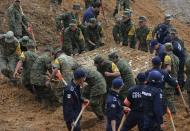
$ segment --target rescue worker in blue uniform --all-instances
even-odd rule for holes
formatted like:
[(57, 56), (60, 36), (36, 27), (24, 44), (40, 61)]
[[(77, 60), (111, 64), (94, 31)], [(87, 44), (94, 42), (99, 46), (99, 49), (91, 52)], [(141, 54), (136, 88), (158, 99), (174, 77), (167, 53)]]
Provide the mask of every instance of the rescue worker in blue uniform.
[(162, 91), (159, 87), (160, 83), (162, 83), (162, 75), (160, 72), (156, 71), (151, 71), (148, 76), (148, 85), (142, 89), (142, 101), (144, 116), (143, 122), (144, 126), (143, 127), (143, 131), (160, 131), (163, 124), (163, 111), (162, 106)]
[(167, 71), (166, 71), (162, 69), (161, 70), (161, 65), (162, 63), (160, 57), (157, 56), (153, 58), (152, 61), (152, 67), (153, 65), (152, 69), (149, 70), (145, 72), (146, 78), (147, 80), (148, 78), (148, 76), (151, 71), (155, 70), (161, 73), (162, 75), (163, 80), (160, 84), (159, 88), (163, 89), (165, 85), (165, 83), (167, 83), (171, 86), (173, 87), (177, 87), (178, 83), (179, 82), (175, 79), (177, 78), (172, 78)]
[(122, 104), (119, 94), (120, 91), (124, 84), (122, 79), (120, 78), (115, 78), (112, 82), (112, 87), (107, 96), (106, 103), (106, 108), (107, 124), (106, 131), (116, 131), (118, 128), (121, 120), (125, 110), (126, 113), (127, 112), (129, 111), (129, 108), (123, 107)]
[[(63, 109), (64, 119), (66, 122), (67, 127), (69, 131), (71, 131), (73, 124), (80, 112), (82, 108), (83, 104), (89, 104), (89, 100), (82, 98), (81, 94), (80, 89), (81, 88), (84, 86), (84, 82), (86, 78), (86, 74), (84, 70), (80, 69), (76, 69), (78, 70), (74, 71), (74, 79), (66, 86), (64, 90), (63, 101)], [(80, 131), (80, 120), (74, 128), (74, 131)]]
[(142, 94), (142, 89), (146, 87), (145, 82), (146, 78), (144, 73), (139, 73), (137, 76), (136, 80), (137, 84), (138, 85), (132, 86), (134, 87), (129, 88), (127, 97), (125, 98), (124, 102), (125, 106), (129, 107), (131, 110), (129, 114), (122, 130), (123, 131), (128, 131), (130, 130), (137, 125), (138, 125), (138, 127), (139, 131), (143, 131), (143, 114), (142, 101), (142, 97), (141, 92)]
[[(171, 88), (175, 90), (178, 86), (178, 82), (176, 78), (171, 77), (171, 75), (166, 71), (162, 69), (161, 68), (161, 63), (162, 63), (160, 58), (157, 56), (153, 58), (152, 61), (153, 68), (145, 72), (146, 78), (148, 81), (148, 77), (150, 73), (150, 72), (155, 71), (157, 71), (161, 73), (162, 77), (162, 82), (156, 84), (159, 86), (157, 87), (163, 90), (165, 87), (165, 83), (166, 83), (172, 87), (174, 88)], [(171, 105), (170, 107), (166, 96), (163, 95), (163, 105), (164, 115), (166, 112), (168, 106), (170, 109)], [(175, 113), (174, 111), (173, 113)]]

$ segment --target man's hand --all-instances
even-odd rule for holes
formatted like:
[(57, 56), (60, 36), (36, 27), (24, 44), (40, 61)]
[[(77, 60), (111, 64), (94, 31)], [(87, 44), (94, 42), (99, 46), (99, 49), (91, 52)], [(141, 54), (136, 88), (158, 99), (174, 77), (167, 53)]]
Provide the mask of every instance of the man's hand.
[(110, 72), (104, 72), (104, 75), (108, 77), (110, 76)]
[(124, 106), (124, 113), (126, 113), (126, 114), (130, 112), (132, 110), (129, 108)]
[(164, 130), (166, 129), (166, 125), (164, 124), (165, 123), (161, 124), (161, 129)]
[(90, 102), (88, 99), (84, 99), (83, 104), (84, 106), (88, 106)]
[(18, 74), (18, 72), (14, 72), (13, 74), (13, 78), (16, 78)]

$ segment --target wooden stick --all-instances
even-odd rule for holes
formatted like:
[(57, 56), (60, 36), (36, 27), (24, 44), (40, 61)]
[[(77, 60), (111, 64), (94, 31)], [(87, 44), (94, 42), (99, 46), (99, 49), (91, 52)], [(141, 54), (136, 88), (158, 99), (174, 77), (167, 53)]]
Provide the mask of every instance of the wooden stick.
[(188, 116), (190, 116), (190, 111), (189, 113), (188, 107), (183, 95), (181, 90), (179, 86), (177, 88), (179, 92), (182, 99), (183, 103), (185, 107), (186, 113), (187, 111)]
[(117, 130), (117, 131), (121, 131), (122, 128), (125, 121), (127, 117), (127, 116), (128, 115), (124, 114), (121, 121), (118, 129)]
[(88, 105), (84, 105), (81, 110), (77, 118), (72, 126), (72, 127), (71, 131), (74, 131), (74, 129), (78, 122), (83, 113), (85, 109)]
[(176, 129), (172, 115), (170, 110), (167, 106), (167, 112), (169, 116), (169, 118), (171, 122), (173, 130), (174, 131), (176, 131)]

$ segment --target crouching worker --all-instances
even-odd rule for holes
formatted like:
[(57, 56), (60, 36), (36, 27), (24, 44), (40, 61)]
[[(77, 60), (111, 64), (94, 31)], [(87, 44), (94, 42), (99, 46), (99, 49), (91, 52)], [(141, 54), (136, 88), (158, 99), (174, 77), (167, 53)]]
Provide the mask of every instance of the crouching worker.
[[(76, 69), (78, 70), (74, 71), (74, 79), (64, 88), (63, 103), (63, 109), (64, 119), (66, 122), (66, 126), (67, 124), (68, 131), (71, 131), (72, 127), (74, 124), (74, 122), (77, 118), (81, 110), (83, 105), (89, 104), (89, 100), (82, 98), (80, 90), (84, 85), (85, 79), (86, 79), (86, 75), (85, 71), (81, 69)], [(80, 125), (80, 119), (77, 124), (75, 126), (73, 131), (79, 131), (81, 130)]]

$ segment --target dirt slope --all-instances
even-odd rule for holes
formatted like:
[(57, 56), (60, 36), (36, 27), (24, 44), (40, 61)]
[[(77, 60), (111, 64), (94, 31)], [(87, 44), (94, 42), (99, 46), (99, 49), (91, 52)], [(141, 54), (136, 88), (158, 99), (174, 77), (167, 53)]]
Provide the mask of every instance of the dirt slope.
[[(66, 131), (65, 125), (63, 122), (62, 108), (57, 109), (55, 112), (52, 112), (44, 109), (43, 106), (37, 103), (32, 95), (23, 88), (21, 87), (13, 87), (7, 84), (3, 84), (5, 85), (0, 85), (0, 131), (8, 130), (9, 131), (24, 131), (28, 130), (35, 131)], [(36, 38), (41, 44), (51, 43), (54, 44), (59, 44), (58, 36), (56, 36), (56, 32), (54, 24), (54, 13), (50, 12), (49, 7), (49, 1), (45, 0), (23, 0), (23, 9), (25, 13), (30, 19), (33, 26)], [(89, 67), (92, 63), (91, 57), (92, 59), (95, 55), (95, 53), (107, 54), (111, 48), (117, 49), (122, 56), (128, 59), (132, 66), (133, 70), (135, 74), (139, 71), (147, 69), (150, 65), (148, 62), (151, 56), (145, 53), (133, 50), (127, 48), (115, 47), (111, 36), (111, 25), (113, 25), (112, 15), (112, 11), (114, 4), (114, 0), (110, 0), (106, 4), (104, 1), (104, 6), (106, 11), (106, 15), (110, 25), (106, 26), (104, 21), (102, 20), (102, 23), (105, 28), (106, 35), (107, 37), (106, 42), (106, 46), (96, 51), (90, 52), (83, 55), (77, 58), (78, 61), (86, 63), (87, 60)], [(158, 1), (152, 0), (135, 0), (137, 1), (132, 7), (134, 11), (134, 19), (136, 20), (139, 15), (144, 15), (148, 17), (150, 21), (149, 23), (152, 27), (162, 21), (164, 10), (161, 9)], [(105, 129), (105, 123), (95, 123), (94, 117), (95, 118), (94, 114), (86, 111), (82, 119), (82, 124), (83, 130), (90, 131), (100, 131)], [(181, 99), (177, 97), (177, 105), (178, 113), (175, 119), (177, 130), (182, 131), (190, 131), (190, 119), (184, 120), (185, 113), (182, 105)], [(182, 38), (189, 42), (189, 33), (190, 29), (186, 25), (177, 20), (176, 19), (173, 23), (179, 31)], [(12, 0), (1, 0), (0, 5), (0, 12), (4, 12), (0, 16), (5, 16), (5, 9), (7, 9), (10, 4)], [(72, 1), (70, 0), (61, 7), (61, 11), (69, 8)], [(3, 30), (7, 32), (6, 18), (3, 23)], [(170, 124), (167, 124), (167, 130), (171, 131)], [(190, 49), (189, 45), (186, 43), (188, 50)], [(87, 130), (88, 126), (89, 126), (93, 126)], [(83, 0), (77, 0), (81, 2)], [(102, 15), (100, 18), (102, 19)]]

